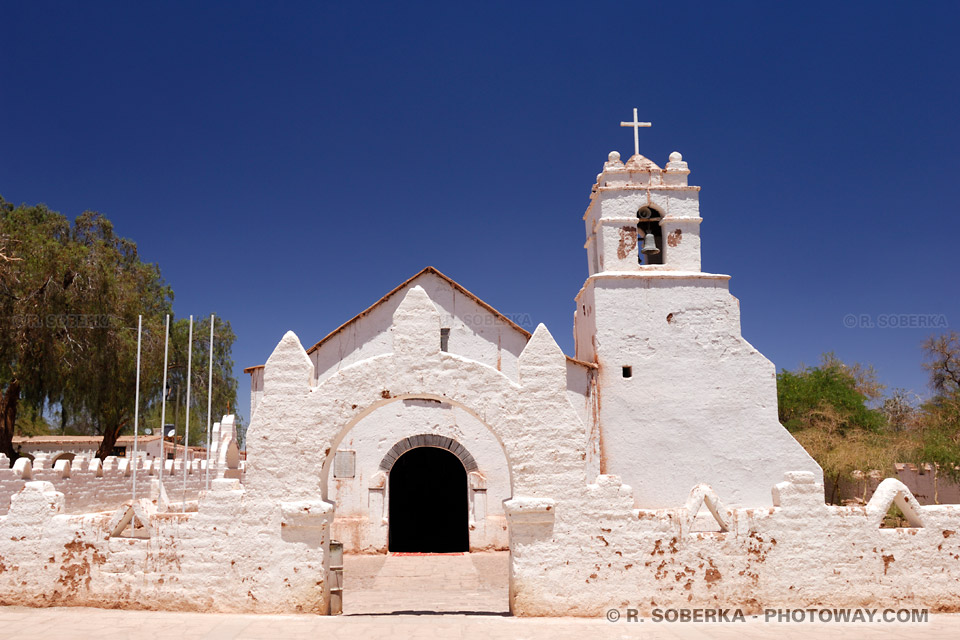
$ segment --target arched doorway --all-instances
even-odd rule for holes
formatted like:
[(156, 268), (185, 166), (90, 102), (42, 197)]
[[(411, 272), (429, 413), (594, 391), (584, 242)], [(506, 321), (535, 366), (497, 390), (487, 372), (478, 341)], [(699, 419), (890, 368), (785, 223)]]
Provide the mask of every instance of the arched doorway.
[(389, 473), (389, 550), (393, 552), (422, 552), (445, 553), (469, 551), (467, 474), (463, 464), (457, 456), (445, 449), (427, 446), (410, 449), (397, 459)]

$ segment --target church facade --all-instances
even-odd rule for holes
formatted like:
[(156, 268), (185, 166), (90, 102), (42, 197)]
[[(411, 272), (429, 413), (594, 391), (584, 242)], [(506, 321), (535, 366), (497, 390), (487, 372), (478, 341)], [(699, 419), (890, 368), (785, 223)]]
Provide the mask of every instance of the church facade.
[[(664, 170), (640, 154), (623, 163), (614, 151), (598, 177), (585, 213), (587, 278), (575, 301), (574, 329), (576, 354), (562, 359), (565, 394), (571, 418), (555, 427), (575, 438), (583, 478), (592, 483), (601, 475), (614, 475), (630, 487), (635, 508), (662, 509), (684, 501), (692, 487), (707, 483), (734, 507), (763, 507), (770, 503), (770, 489), (789, 471), (806, 471), (822, 482), (821, 469), (778, 422), (775, 367), (740, 336), (738, 301), (728, 292), (729, 276), (701, 271), (698, 188), (688, 184), (689, 169), (679, 153), (673, 153)], [(332, 534), (348, 552), (435, 551), (449, 548), (432, 540), (441, 528), (457, 536), (456, 550), (506, 549), (508, 544), (503, 502), (511, 497), (510, 467), (502, 445), (481, 416), (440, 393), (402, 394), (383, 388), (384, 402), (343, 432), (326, 470), (327, 499), (337, 507)], [(403, 301), (416, 290), (417, 312), (432, 319), (423, 337), (448, 364), (467, 361), (512, 384), (520, 383), (519, 360), (532, 335), (438, 270), (428, 267), (387, 293), (383, 298), (306, 350), (311, 388), (320, 388), (337, 373), (389, 355), (394, 350), (395, 318)], [(429, 486), (447, 487), (456, 482), (460, 499), (444, 498), (449, 507), (421, 513), (417, 507), (431, 500)], [(264, 366), (245, 369), (251, 376), (251, 414), (255, 422), (264, 393)], [(423, 478), (416, 481), (416, 472), (392, 474), (394, 463), (411, 460), (417, 454)], [(428, 469), (454, 459), (460, 460), (455, 478)], [(509, 418), (523, 422), (519, 406)], [(557, 433), (540, 443), (547, 449)]]

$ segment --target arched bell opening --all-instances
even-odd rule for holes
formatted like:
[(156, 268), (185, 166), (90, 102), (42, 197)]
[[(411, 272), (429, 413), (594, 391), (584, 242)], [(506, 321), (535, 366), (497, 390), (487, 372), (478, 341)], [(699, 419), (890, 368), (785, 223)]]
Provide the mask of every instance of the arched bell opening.
[(639, 264), (646, 265), (663, 264), (663, 241), (661, 223), (663, 217), (660, 211), (648, 205), (640, 208), (637, 213), (638, 223), (637, 221), (638, 244), (640, 248), (638, 255)]

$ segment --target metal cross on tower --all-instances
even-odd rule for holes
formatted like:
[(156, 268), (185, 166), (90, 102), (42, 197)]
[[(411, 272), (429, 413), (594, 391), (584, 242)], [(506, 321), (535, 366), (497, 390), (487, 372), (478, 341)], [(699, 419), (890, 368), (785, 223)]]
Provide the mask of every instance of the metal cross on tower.
[(620, 127), (632, 127), (634, 130), (635, 155), (639, 155), (639, 127), (651, 127), (653, 123), (647, 122), (638, 122), (638, 112), (637, 108), (633, 108), (633, 122), (621, 122)]

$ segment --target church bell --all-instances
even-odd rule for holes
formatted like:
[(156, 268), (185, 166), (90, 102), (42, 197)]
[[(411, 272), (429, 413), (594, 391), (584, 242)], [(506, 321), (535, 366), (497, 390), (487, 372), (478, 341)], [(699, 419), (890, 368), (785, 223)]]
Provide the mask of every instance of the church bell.
[(643, 255), (652, 255), (659, 254), (660, 252), (656, 245), (654, 234), (649, 232), (645, 235), (641, 252)]

